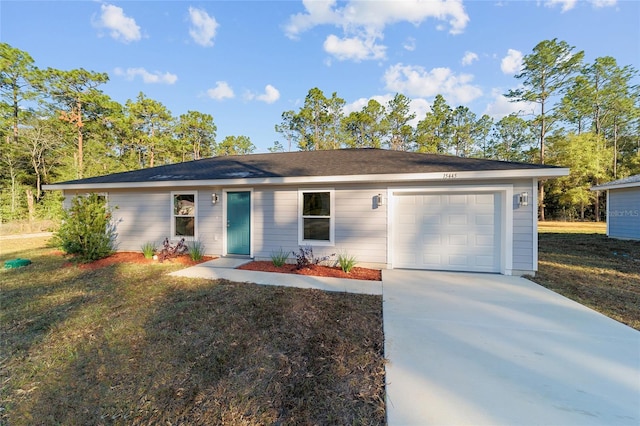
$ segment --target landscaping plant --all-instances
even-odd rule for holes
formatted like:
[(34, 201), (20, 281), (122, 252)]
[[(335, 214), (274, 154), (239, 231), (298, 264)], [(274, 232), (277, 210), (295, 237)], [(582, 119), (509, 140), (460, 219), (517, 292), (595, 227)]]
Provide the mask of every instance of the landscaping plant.
[(106, 204), (106, 199), (94, 193), (87, 196), (77, 196), (73, 198), (71, 208), (63, 213), (63, 220), (60, 228), (55, 235), (56, 244), (66, 253), (74, 255), (82, 262), (91, 262), (108, 256), (114, 252), (115, 229), (111, 221), (112, 215)]
[(179, 255), (185, 254), (188, 252), (188, 248), (185, 242), (185, 238), (181, 238), (179, 242), (175, 244), (171, 244), (168, 238), (164, 239), (162, 248), (158, 256), (160, 261), (162, 261), (166, 259), (173, 258)]
[(148, 243), (144, 243), (141, 247), (143, 254), (146, 259), (151, 259), (155, 253), (156, 249), (156, 245), (152, 242), (146, 242)]
[(345, 273), (349, 273), (355, 266), (357, 262), (357, 260), (355, 256), (347, 254), (348, 253), (344, 252), (338, 255), (337, 261), (341, 268)]
[(286, 262), (288, 258), (290, 253), (288, 251), (284, 251), (281, 247), (278, 251), (272, 251), (270, 254), (271, 259), (274, 266), (279, 267), (283, 266)]
[(201, 260), (204, 255), (205, 248), (203, 243), (199, 240), (195, 240), (187, 244), (187, 249), (190, 257), (193, 261), (197, 261)]
[(322, 257), (315, 257), (311, 246), (308, 245), (300, 248), (297, 252), (292, 252), (296, 258), (296, 263), (297, 269), (303, 269), (309, 267), (313, 265), (317, 265), (328, 260), (336, 254), (333, 254)]

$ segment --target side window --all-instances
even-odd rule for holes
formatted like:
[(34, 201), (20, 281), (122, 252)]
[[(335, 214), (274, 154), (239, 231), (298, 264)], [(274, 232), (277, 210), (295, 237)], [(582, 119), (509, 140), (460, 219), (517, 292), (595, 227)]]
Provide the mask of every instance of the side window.
[(174, 192), (172, 195), (172, 237), (194, 237), (196, 234), (196, 227), (197, 197), (195, 192)]
[(334, 190), (300, 190), (299, 195), (300, 214), (299, 217), (299, 244), (333, 245), (334, 241)]

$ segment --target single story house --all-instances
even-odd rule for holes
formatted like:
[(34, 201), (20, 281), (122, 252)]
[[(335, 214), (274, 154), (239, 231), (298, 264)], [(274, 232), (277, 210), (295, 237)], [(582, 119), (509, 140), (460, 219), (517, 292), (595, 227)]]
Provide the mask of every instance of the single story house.
[(537, 180), (568, 175), (568, 168), (419, 153), (365, 148), (216, 157), (47, 185), (45, 189), (63, 191), (66, 198), (95, 191), (106, 196), (116, 222), (117, 248), (122, 251), (139, 251), (142, 243), (183, 238), (203, 242), (207, 255), (244, 256), (258, 260), (270, 260), (271, 253), (281, 250), (294, 250), (310, 244), (317, 256), (344, 253), (355, 256), (361, 266), (384, 268), (405, 268), (517, 274), (534, 274), (537, 269), (538, 249), (537, 226)]
[(612, 238), (640, 240), (640, 174), (592, 187), (591, 191), (606, 191), (606, 199), (607, 235)]

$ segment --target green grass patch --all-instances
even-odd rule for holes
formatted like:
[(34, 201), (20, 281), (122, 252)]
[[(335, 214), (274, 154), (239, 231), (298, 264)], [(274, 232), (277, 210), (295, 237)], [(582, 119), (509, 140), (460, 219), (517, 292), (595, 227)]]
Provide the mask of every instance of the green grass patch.
[(148, 265), (118, 264), (93, 270), (69, 264), (64, 257), (41, 244), (1, 254), (0, 260), (19, 256), (33, 259), (32, 266), (1, 272), (0, 321), (0, 424), (22, 425), (45, 424), (385, 424), (382, 304), (379, 296), (356, 295), (218, 281), (170, 277), (166, 274), (181, 267), (170, 263)]
[(606, 222), (568, 222), (546, 221), (542, 221), (538, 223), (538, 231), (541, 233), (556, 233), (579, 234), (606, 234)]
[(640, 242), (611, 239), (602, 233), (593, 230), (602, 228), (603, 224), (587, 224), (560, 224), (547, 227), (539, 233), (539, 270), (533, 281), (632, 327), (640, 331)]

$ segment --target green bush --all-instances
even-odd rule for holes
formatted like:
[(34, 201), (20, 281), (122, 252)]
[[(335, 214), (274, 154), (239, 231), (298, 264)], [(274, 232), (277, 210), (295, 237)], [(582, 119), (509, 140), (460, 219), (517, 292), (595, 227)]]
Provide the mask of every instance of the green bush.
[(270, 254), (271, 259), (274, 266), (279, 267), (283, 266), (286, 262), (289, 256), (290, 252), (286, 251), (285, 251), (281, 248), (280, 247), (279, 251), (272, 251)]
[(188, 243), (187, 242), (188, 252), (190, 257), (193, 261), (197, 261), (201, 260), (204, 255), (204, 251), (205, 249), (204, 245), (201, 241), (195, 240), (197, 241), (192, 241)]
[(155, 253), (157, 249), (156, 245), (152, 242), (147, 242), (142, 245), (141, 248), (143, 254), (146, 259), (151, 259)]
[(339, 254), (337, 260), (341, 268), (345, 273), (349, 273), (355, 266), (357, 262), (356, 256), (350, 255), (349, 256), (346, 252), (344, 253)]
[(105, 198), (94, 193), (87, 196), (77, 196), (73, 198), (71, 208), (63, 213), (63, 220), (60, 228), (55, 235), (56, 244), (67, 253), (75, 255), (81, 262), (88, 262), (106, 257), (114, 252), (115, 230), (111, 222), (111, 211), (107, 208)]

